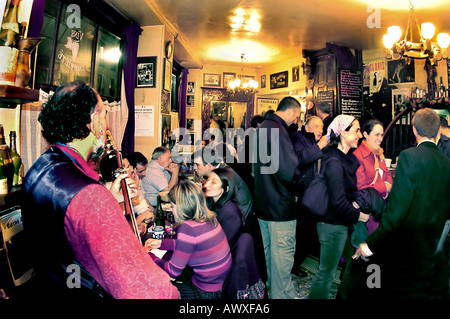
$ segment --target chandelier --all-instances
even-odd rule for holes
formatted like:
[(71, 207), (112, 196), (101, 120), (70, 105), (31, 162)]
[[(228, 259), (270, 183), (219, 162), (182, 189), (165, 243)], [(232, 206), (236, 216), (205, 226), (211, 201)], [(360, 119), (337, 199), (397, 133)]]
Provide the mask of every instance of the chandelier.
[(234, 92), (242, 91), (246, 93), (253, 93), (258, 87), (258, 82), (252, 79), (250, 79), (244, 75), (244, 68), (243, 64), (245, 59), (245, 55), (243, 52), (241, 55), (241, 77), (237, 76), (234, 80), (229, 82), (228, 85), (228, 90)]
[[(387, 30), (387, 34), (383, 34), (383, 43), (386, 49), (386, 59), (397, 59), (403, 56), (407, 58), (422, 59), (428, 58), (432, 65), (443, 58), (447, 58), (447, 49), (450, 43), (450, 36), (446, 33), (439, 33), (437, 36), (437, 42), (431, 42), (435, 32), (435, 28), (433, 24), (429, 22), (424, 23), (420, 26), (414, 12), (414, 7), (409, 0), (410, 12), (404, 38), (400, 40), (402, 31), (399, 26), (390, 26)], [(413, 25), (416, 24), (419, 38), (417, 42), (413, 42)]]

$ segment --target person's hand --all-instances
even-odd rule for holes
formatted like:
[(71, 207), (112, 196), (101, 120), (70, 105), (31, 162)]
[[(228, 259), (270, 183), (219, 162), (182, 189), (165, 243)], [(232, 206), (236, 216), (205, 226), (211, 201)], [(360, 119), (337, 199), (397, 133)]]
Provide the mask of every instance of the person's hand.
[(138, 227), (139, 234), (142, 236), (147, 232), (147, 224), (143, 222), (139, 224)]
[(392, 188), (392, 184), (388, 183), (389, 182), (384, 182), (384, 183), (386, 187), (387, 193), (391, 193), (390, 192)]
[(327, 137), (326, 136), (322, 136), (322, 138), (318, 141), (317, 145), (318, 145), (320, 149), (322, 149), (328, 145), (330, 143), (327, 141)]
[(370, 215), (368, 214), (366, 214), (362, 212), (360, 212), (359, 218), (358, 220), (365, 223), (366, 222), (369, 220)]
[(367, 246), (367, 244), (365, 243), (361, 243), (356, 250), (355, 254), (352, 257), (352, 259), (356, 259), (360, 258), (367, 262), (369, 260), (368, 257), (364, 252), (363, 245)]
[(144, 245), (145, 248), (148, 252), (153, 249), (157, 249), (161, 247), (161, 239), (155, 239), (151, 238), (147, 240)]
[(179, 170), (179, 168), (177, 164), (175, 163), (170, 163), (167, 169), (167, 170), (173, 174), (178, 174)]

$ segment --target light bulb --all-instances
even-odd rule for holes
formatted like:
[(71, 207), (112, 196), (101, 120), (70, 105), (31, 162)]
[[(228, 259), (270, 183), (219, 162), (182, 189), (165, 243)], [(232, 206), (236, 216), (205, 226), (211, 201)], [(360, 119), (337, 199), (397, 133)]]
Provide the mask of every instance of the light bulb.
[(394, 43), (400, 40), (401, 34), (401, 28), (398, 26), (391, 26), (387, 28), (388, 34), (390, 34), (392, 39)]
[(229, 84), (229, 88), (233, 90), (234, 90), (236, 86), (234, 81), (230, 81)]
[(384, 45), (386, 49), (391, 49), (393, 46), (395, 42), (392, 37), (391, 34), (388, 33), (383, 35), (383, 45)]
[(422, 23), (422, 35), (425, 39), (429, 40), (430, 39), (434, 36), (435, 30), (435, 28), (433, 24), (429, 22), (425, 22), (427, 23)]
[(437, 39), (438, 45), (442, 48), (448, 48), (448, 47), (450, 44), (450, 36), (446, 33), (440, 33), (437, 35)]
[(239, 78), (237, 78), (234, 80), (235, 86), (235, 87), (239, 87), (241, 82)]

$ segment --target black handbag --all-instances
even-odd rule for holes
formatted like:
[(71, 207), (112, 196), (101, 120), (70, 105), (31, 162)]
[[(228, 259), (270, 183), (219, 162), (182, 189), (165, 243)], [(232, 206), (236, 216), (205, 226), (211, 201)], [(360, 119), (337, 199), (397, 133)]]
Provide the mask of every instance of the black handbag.
[(326, 161), (319, 169), (306, 189), (304, 195), (302, 199), (302, 204), (308, 211), (314, 215), (322, 217), (326, 214), (329, 208), (329, 197), (326, 177), (324, 175), (326, 164), (330, 161)]

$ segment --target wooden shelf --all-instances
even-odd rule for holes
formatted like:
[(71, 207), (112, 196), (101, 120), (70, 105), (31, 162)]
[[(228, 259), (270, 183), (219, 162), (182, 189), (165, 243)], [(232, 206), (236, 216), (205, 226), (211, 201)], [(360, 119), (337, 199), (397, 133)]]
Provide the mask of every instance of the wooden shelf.
[(11, 189), (7, 194), (1, 195), (0, 196), (0, 211), (13, 206), (18, 205), (21, 203), (21, 198), (22, 194), (21, 190), (21, 186), (16, 186)]
[(6, 104), (11, 103), (18, 104), (34, 102), (39, 100), (39, 90), (35, 90), (27, 88), (13, 86), (7, 85), (0, 85), (0, 103), (4, 103)]

